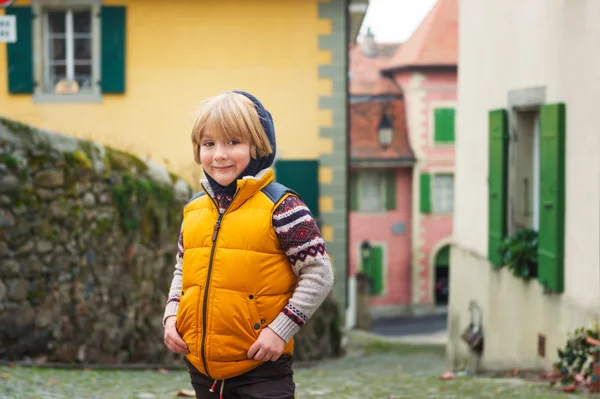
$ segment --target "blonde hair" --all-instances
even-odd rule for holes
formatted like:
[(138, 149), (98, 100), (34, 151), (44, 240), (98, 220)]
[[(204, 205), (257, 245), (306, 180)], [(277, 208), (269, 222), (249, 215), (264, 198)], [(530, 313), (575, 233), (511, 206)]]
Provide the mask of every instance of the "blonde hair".
[(227, 92), (207, 99), (201, 104), (196, 121), (191, 133), (195, 162), (200, 165), (200, 152), (202, 139), (207, 130), (216, 138), (236, 139), (251, 143), (251, 156), (255, 159), (269, 155), (273, 151), (266, 133), (260, 122), (260, 118), (252, 101), (241, 93)]

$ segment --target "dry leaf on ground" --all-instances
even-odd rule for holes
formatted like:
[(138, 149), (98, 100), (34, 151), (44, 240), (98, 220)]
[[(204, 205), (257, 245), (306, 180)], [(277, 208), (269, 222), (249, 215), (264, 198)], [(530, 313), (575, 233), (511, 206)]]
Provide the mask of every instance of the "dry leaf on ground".
[(177, 390), (176, 396), (181, 397), (195, 397), (195, 392), (192, 390), (179, 390), (178, 392)]

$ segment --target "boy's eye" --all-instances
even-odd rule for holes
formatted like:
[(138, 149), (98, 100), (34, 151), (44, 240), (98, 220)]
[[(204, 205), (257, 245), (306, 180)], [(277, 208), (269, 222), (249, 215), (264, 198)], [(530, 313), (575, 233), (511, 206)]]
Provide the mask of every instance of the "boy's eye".
[(240, 143), (240, 141), (235, 139), (231, 139), (233, 140), (229, 140), (228, 143), (230, 145), (235, 145)]
[(206, 147), (210, 147), (214, 145), (213, 142), (209, 141), (205, 142), (202, 145)]

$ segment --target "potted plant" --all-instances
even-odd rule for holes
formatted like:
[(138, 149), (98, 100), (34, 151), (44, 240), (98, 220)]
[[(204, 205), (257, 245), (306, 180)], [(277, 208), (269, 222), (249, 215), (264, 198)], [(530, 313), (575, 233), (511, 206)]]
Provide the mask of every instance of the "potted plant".
[(537, 257), (538, 241), (538, 232), (532, 229), (521, 229), (515, 234), (503, 240), (498, 250), (503, 259), (503, 263), (511, 270), (514, 276), (528, 279), (537, 277), (538, 265)]

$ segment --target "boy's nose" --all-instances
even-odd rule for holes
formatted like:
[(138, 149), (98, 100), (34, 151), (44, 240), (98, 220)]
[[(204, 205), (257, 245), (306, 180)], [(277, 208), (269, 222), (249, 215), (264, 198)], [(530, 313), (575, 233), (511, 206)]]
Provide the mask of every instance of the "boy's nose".
[(218, 160), (226, 159), (227, 157), (227, 153), (221, 148), (217, 148), (217, 150), (215, 153), (215, 159), (220, 159)]

